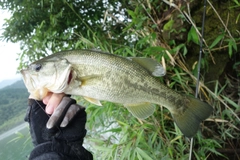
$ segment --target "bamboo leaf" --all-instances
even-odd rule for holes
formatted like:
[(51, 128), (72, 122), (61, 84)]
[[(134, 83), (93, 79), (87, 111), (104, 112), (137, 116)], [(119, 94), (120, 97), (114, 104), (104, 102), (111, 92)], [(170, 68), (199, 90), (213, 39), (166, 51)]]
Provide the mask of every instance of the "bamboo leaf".
[(225, 35), (226, 34), (220, 34), (213, 42), (209, 47), (211, 49), (217, 45), (223, 38)]
[(233, 101), (227, 97), (226, 96), (222, 96), (224, 99), (225, 100), (230, 104), (236, 108), (237, 110), (238, 108), (239, 110), (240, 106)]
[(153, 160), (149, 155), (140, 148), (139, 147), (135, 147), (137, 148), (135, 149), (137, 153), (140, 153), (138, 154), (142, 156), (144, 160)]
[(171, 19), (164, 25), (163, 30), (166, 31), (171, 30), (173, 25), (174, 21), (175, 20)]
[(199, 44), (199, 38), (197, 33), (194, 27), (192, 26), (189, 32), (188, 33), (188, 40), (187, 38), (188, 42), (192, 41), (197, 44)]

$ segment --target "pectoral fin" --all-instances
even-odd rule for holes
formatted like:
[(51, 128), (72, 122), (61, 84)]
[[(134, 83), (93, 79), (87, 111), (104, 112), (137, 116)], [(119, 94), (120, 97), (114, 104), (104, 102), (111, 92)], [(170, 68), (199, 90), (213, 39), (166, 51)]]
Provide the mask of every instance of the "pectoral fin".
[(91, 85), (92, 82), (94, 85), (94, 81), (101, 76), (99, 75), (89, 75), (87, 76), (83, 76), (79, 78), (80, 83), (81, 81), (81, 86), (84, 85)]
[(84, 99), (93, 104), (97, 105), (98, 106), (102, 106), (101, 102), (99, 100), (92, 98), (88, 97), (84, 97)]
[(134, 117), (141, 119), (145, 119), (154, 113), (155, 109), (155, 106), (153, 104), (147, 103), (140, 103), (136, 104), (127, 104), (123, 105), (129, 110), (127, 111), (131, 112)]
[(153, 76), (158, 77), (164, 76), (166, 73), (166, 71), (164, 67), (156, 61), (150, 58), (138, 57), (129, 57), (127, 58), (137, 63), (149, 71)]

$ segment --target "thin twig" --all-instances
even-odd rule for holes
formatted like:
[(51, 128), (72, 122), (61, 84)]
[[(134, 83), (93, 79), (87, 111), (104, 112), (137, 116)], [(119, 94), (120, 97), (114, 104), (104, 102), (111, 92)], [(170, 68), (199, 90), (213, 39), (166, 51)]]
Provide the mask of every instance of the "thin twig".
[[(213, 96), (213, 98), (219, 99), (217, 100), (219, 101), (234, 115), (239, 122), (240, 124), (240, 119), (236, 113), (229, 107), (219, 95), (217, 95), (213, 92), (206, 86), (205, 86), (203, 82), (199, 81), (199, 88), (202, 88), (206, 90), (209, 94)], [(184, 71), (195, 81), (195, 83), (197, 82), (197, 78), (193, 75), (181, 61), (177, 61), (177, 65), (179, 65), (183, 70)]]
[[(215, 98), (219, 100), (227, 109), (231, 111), (231, 112), (236, 118), (240, 123), (240, 119), (236, 113), (226, 104), (222, 98), (214, 93), (200, 81), (199, 83), (200, 87), (204, 88), (207, 92), (213, 96), (213, 98)], [(192, 79), (196, 81), (197, 80), (195, 76), (190, 73), (189, 71), (185, 70), (185, 72), (189, 74), (192, 78)]]
[[(176, 9), (184, 16), (185, 16), (179, 7), (170, 0), (171, 1), (163, 0), (163, 2), (164, 2), (170, 6), (170, 7), (174, 7)], [(185, 19), (189, 22), (187, 18)]]
[[(224, 49), (229, 47), (229, 45), (227, 45), (220, 47), (211, 49), (211, 51), (215, 51)], [(235, 44), (238, 45), (240, 44), (240, 43), (239, 41), (238, 43)]]
[(146, 8), (143, 3), (142, 3), (138, 0), (139, 4), (141, 4), (143, 8), (149, 17), (152, 21), (157, 27), (158, 31), (161, 31), (157, 24), (157, 23), (153, 18), (148, 12)]
[(235, 40), (232, 36), (230, 32), (225, 24), (218, 13), (209, 0), (207, 0), (208, 3), (212, 8), (221, 22), (224, 27), (233, 41), (235, 42)]
[(214, 64), (216, 64), (213, 56), (212, 55), (211, 50), (210, 50), (208, 45), (205, 40), (206, 39), (203, 39), (202, 35), (195, 24), (191, 19), (189, 15), (184, 11), (183, 12), (190, 22), (194, 28), (201, 39), (204, 43), (207, 48), (208, 52), (209, 53), (212, 60)]

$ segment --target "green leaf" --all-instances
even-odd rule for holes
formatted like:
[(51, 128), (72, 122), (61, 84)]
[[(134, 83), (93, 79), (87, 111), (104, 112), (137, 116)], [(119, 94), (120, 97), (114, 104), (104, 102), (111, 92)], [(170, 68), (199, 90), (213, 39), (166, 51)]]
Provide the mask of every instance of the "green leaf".
[(159, 46), (155, 47), (156, 46), (152, 47), (149, 47), (143, 51), (149, 54), (150, 52), (152, 54), (156, 52), (161, 52), (167, 50), (164, 48)]
[(193, 41), (194, 43), (199, 44), (199, 38), (197, 33), (194, 27), (192, 26), (189, 32), (188, 31), (188, 36), (187, 40), (188, 42)]
[(14, 138), (7, 143), (15, 142), (25, 137), (24, 136), (22, 133), (18, 132), (14, 133), (18, 136)]
[(232, 57), (233, 53), (233, 48), (236, 52), (237, 50), (237, 45), (235, 40), (231, 39), (225, 41), (229, 41), (228, 44), (228, 49), (229, 57)]
[(134, 19), (136, 16), (135, 12), (131, 10), (129, 10), (127, 8), (127, 13)]
[(135, 151), (140, 154), (138, 155), (142, 155), (140, 156), (145, 160), (153, 160), (149, 155), (140, 148), (138, 147), (137, 146), (135, 150)]
[(228, 49), (229, 57), (231, 58), (233, 53), (232, 50), (232, 41), (229, 41), (228, 45)]
[(223, 38), (225, 35), (226, 34), (220, 34), (213, 42), (209, 47), (211, 49), (217, 45)]
[(164, 25), (163, 30), (166, 31), (171, 30), (173, 25), (174, 21), (175, 20), (171, 19)]
[(235, 23), (237, 24), (239, 20), (240, 16), (240, 15), (239, 13), (236, 19), (236, 22)]
[(240, 2), (237, 1), (239, 0), (233, 0), (234, 3), (236, 3), (236, 5), (240, 6)]
[(233, 101), (227, 97), (226, 96), (222, 96), (224, 99), (226, 101), (237, 109), (239, 109), (240, 107), (240, 106)]
[(121, 160), (127, 159), (127, 157), (129, 157), (131, 153), (129, 152), (131, 148), (132, 143), (128, 143), (127, 145), (123, 147), (123, 149), (120, 159)]
[(237, 50), (237, 46), (236, 41), (232, 40), (232, 47), (233, 47), (236, 52)]

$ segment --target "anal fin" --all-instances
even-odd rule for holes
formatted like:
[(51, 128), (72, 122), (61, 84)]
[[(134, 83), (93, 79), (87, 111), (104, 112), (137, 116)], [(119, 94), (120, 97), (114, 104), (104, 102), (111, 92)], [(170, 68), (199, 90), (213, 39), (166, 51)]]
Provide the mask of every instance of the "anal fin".
[(128, 109), (128, 111), (132, 113), (133, 116), (139, 119), (145, 119), (152, 115), (153, 114), (155, 110), (155, 106), (154, 105), (150, 103), (144, 102), (144, 103), (128, 104), (123, 105)]

